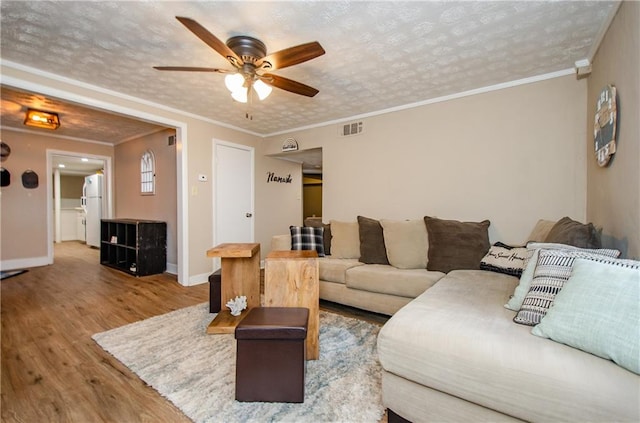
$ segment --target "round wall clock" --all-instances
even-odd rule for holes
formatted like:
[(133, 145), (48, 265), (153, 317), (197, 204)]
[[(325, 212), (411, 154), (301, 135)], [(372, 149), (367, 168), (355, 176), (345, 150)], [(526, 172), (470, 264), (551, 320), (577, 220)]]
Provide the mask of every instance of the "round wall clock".
[(594, 142), (596, 159), (600, 167), (605, 166), (609, 163), (611, 157), (616, 151), (616, 141), (615, 143), (617, 124), (617, 113), (616, 88), (612, 85), (608, 85), (602, 89), (597, 101), (594, 122)]

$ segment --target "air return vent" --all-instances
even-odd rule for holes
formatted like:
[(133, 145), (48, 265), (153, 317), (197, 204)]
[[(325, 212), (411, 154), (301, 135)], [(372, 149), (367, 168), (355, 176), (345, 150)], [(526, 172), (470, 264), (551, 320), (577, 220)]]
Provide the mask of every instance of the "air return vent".
[(338, 129), (341, 136), (348, 136), (361, 134), (363, 131), (363, 121), (358, 121), (360, 122), (355, 122), (339, 125)]
[(168, 138), (168, 146), (176, 145), (175, 144), (176, 140), (176, 136), (174, 135), (170, 135)]

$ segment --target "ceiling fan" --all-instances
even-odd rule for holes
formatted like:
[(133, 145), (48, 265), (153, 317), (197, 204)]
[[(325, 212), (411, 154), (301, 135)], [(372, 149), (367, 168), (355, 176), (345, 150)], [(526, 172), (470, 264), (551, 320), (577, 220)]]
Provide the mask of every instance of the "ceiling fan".
[(318, 42), (312, 42), (284, 49), (267, 55), (266, 47), (263, 42), (255, 38), (247, 36), (235, 36), (229, 39), (224, 43), (193, 19), (184, 17), (176, 17), (183, 25), (218, 53), (227, 59), (235, 69), (231, 70), (214, 68), (200, 67), (158, 66), (153, 68), (163, 71), (181, 71), (226, 73), (225, 84), (232, 93), (232, 97), (238, 101), (245, 103), (251, 98), (251, 89), (253, 88), (261, 100), (267, 97), (271, 91), (271, 86), (293, 93), (310, 97), (315, 96), (319, 91), (312, 87), (290, 79), (270, 73), (271, 71), (299, 64), (322, 55), (326, 52)]

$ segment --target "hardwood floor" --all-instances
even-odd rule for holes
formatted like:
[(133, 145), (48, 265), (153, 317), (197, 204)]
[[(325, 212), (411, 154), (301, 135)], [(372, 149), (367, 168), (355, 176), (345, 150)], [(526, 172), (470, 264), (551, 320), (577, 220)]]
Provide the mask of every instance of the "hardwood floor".
[[(91, 338), (93, 334), (174, 310), (208, 301), (208, 283), (187, 288), (177, 283), (175, 277), (167, 274), (136, 278), (99, 264), (99, 251), (78, 242), (64, 242), (55, 246), (55, 261), (54, 265), (31, 269), (26, 273), (1, 281), (1, 417), (4, 422), (190, 422), (188, 418), (128, 369), (100, 348)], [(382, 324), (388, 317), (323, 302), (320, 308)]]

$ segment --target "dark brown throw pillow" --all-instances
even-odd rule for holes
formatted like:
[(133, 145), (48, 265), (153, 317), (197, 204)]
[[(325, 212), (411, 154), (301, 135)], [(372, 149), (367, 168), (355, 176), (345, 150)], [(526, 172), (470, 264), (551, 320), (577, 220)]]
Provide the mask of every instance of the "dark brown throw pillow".
[(332, 237), (330, 224), (323, 223), (317, 219), (317, 221), (314, 219), (305, 219), (304, 226), (313, 227), (324, 227), (323, 238), (323, 243), (324, 251), (325, 255), (331, 255), (331, 241)]
[(377, 220), (361, 216), (357, 217), (359, 227), (360, 249), (360, 256), (359, 261), (368, 264), (378, 264), (389, 265), (383, 234), (383, 229), (379, 221)]
[(480, 269), (480, 262), (490, 249), (488, 231), (491, 221), (487, 220), (480, 222), (463, 222), (452, 220), (444, 220), (425, 216), (424, 220), (427, 228), (429, 245), (427, 269), (446, 273), (452, 270), (467, 269)]
[(593, 223), (585, 224), (575, 221), (568, 217), (563, 217), (551, 229), (544, 241), (546, 243), (553, 243), (564, 244), (587, 249), (597, 249), (601, 248), (601, 240), (599, 234)]

